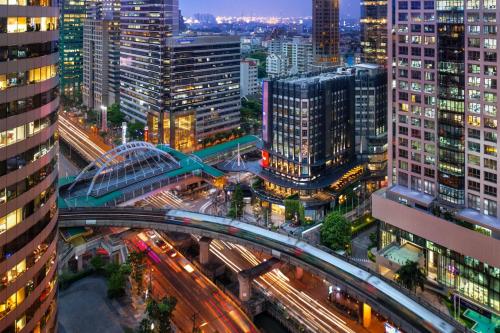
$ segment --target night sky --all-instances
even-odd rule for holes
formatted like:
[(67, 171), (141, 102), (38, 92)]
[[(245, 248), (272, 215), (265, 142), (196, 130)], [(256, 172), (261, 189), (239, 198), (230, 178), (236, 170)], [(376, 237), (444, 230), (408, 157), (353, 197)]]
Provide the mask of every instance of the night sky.
[[(188, 16), (197, 13), (210, 13), (215, 15), (232, 16), (246, 15), (265, 16), (311, 16), (311, 6), (312, 0), (179, 0), (179, 4), (184, 15)], [(360, 3), (356, 0), (341, 0), (341, 18), (347, 15), (355, 17), (359, 17), (359, 9)]]

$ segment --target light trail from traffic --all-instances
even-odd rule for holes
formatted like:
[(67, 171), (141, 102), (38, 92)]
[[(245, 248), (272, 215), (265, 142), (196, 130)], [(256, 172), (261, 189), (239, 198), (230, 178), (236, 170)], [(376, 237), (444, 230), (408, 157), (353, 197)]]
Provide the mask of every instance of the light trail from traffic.
[[(194, 326), (199, 327), (202, 332), (208, 333), (217, 331), (221, 333), (254, 333), (258, 332), (251, 321), (233, 302), (230, 298), (222, 293), (216, 285), (198, 271), (179, 253), (173, 258), (167, 248), (172, 248), (170, 244), (158, 234), (154, 233), (154, 239), (162, 239), (166, 244), (164, 250), (156, 245), (153, 241), (142, 233), (134, 233), (127, 237), (128, 246), (146, 252), (148, 262), (152, 265), (150, 270), (150, 282), (154, 295), (160, 298), (167, 295), (174, 295), (178, 301), (173, 317), (174, 323), (180, 332), (191, 332)], [(197, 317), (194, 324), (192, 317), (195, 312)], [(148, 282), (148, 276), (146, 272), (144, 281)]]
[[(305, 293), (292, 286), (289, 279), (278, 268), (254, 280), (258, 287), (267, 295), (277, 300), (285, 306), (287, 311), (296, 319), (309, 329), (315, 332), (336, 332), (355, 333), (356, 331), (349, 327), (347, 322), (322, 304)], [(262, 261), (255, 254), (242, 246), (218, 240), (213, 240), (210, 249), (213, 254), (222, 261), (236, 273), (244, 269), (259, 265)], [(239, 261), (237, 255), (241, 256)], [(332, 326), (338, 329), (338, 330), (333, 329)]]
[(87, 132), (76, 125), (70, 120), (61, 114), (59, 117), (59, 131), (62, 138), (73, 148), (83, 155), (84, 158), (90, 162), (95, 160), (107, 152), (111, 147), (107, 147), (101, 143), (96, 143), (90, 136)]

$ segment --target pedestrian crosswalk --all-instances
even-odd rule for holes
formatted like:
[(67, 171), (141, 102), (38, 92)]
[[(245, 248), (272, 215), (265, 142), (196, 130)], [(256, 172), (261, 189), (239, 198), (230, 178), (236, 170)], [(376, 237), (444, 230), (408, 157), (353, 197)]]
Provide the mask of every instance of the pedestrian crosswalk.
[(142, 207), (167, 208), (186, 209), (186, 204), (178, 197), (170, 191), (164, 191), (159, 193), (145, 199), (141, 201), (140, 206)]
[(371, 263), (371, 261), (367, 258), (350, 258), (353, 260), (357, 262), (364, 263)]

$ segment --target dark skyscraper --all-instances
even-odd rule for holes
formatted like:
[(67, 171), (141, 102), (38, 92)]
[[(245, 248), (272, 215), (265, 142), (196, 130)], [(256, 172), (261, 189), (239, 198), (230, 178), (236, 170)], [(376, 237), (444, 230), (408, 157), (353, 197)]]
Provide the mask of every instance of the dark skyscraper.
[(331, 65), (332, 64), (339, 64), (340, 59), (339, 50), (339, 40), (340, 36), (339, 29), (339, 0), (313, 0), (313, 45), (315, 60), (317, 64)]

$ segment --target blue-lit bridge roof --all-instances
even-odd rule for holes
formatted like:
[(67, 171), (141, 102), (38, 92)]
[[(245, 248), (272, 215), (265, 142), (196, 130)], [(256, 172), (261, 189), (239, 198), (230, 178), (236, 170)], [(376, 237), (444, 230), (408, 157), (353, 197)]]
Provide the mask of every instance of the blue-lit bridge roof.
[(195, 175), (210, 178), (224, 177), (224, 173), (204, 163), (201, 158), (194, 155), (187, 155), (173, 149), (166, 145), (155, 146), (145, 142), (131, 142), (125, 145), (120, 146), (106, 153), (98, 159), (90, 164), (77, 176), (66, 177), (59, 180), (60, 195), (59, 206), (63, 208), (76, 207), (99, 207), (114, 204), (118, 201), (126, 201), (144, 194), (145, 189), (152, 191), (158, 188), (169, 185)]

